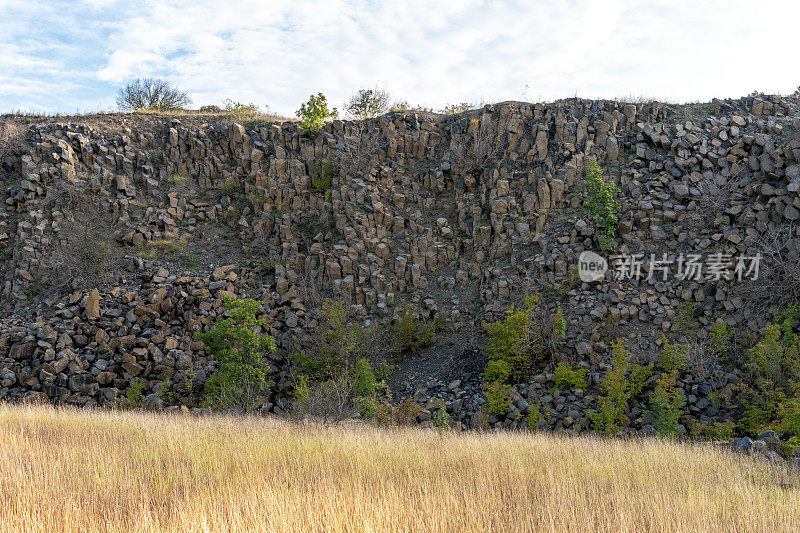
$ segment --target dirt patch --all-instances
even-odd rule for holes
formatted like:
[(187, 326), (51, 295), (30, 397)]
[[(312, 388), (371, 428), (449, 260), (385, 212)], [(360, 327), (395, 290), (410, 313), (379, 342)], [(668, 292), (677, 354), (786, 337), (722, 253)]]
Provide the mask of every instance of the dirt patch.
[(409, 355), (396, 364), (387, 381), (392, 390), (400, 387), (404, 382), (415, 383), (430, 380), (440, 380), (446, 382), (459, 379), (463, 380), (481, 373), (485, 366), (486, 360), (485, 355), (480, 348), (485, 341), (477, 331), (463, 331), (450, 334), (445, 337), (439, 337), (436, 343), (417, 354)]

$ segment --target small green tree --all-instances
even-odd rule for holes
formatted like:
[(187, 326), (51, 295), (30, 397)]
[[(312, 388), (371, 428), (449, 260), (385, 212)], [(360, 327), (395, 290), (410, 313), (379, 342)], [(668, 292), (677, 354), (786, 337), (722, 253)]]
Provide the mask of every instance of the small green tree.
[(209, 407), (222, 409), (238, 407), (248, 412), (258, 409), (269, 399), (271, 384), (268, 378), (269, 368), (267, 357), (276, 347), (274, 338), (265, 332), (268, 327), (265, 321), (257, 317), (261, 302), (250, 299), (241, 299), (226, 297), (224, 301), (224, 307), (229, 316), (218, 321), (212, 329), (198, 336), (210, 353), (219, 363), (219, 369), (207, 382), (205, 388), (205, 402)]
[(676, 343), (670, 343), (668, 339), (662, 334), (663, 349), (659, 356), (659, 368), (665, 372), (669, 373), (675, 370), (679, 371), (684, 369), (686, 365), (687, 353), (687, 345)]
[(372, 89), (361, 89), (350, 98), (346, 106), (346, 109), (349, 115), (362, 120), (380, 115), (387, 112), (389, 107), (390, 95), (387, 91), (376, 87)]
[(488, 407), (491, 413), (500, 415), (507, 412), (510, 400), (508, 397), (509, 381), (523, 376), (536, 365), (554, 357), (564, 344), (566, 331), (566, 321), (560, 307), (554, 316), (548, 316), (546, 306), (538, 307), (539, 299), (538, 295), (526, 295), (522, 306), (512, 306), (503, 319), (486, 324), (485, 328), (489, 334), (489, 340), (484, 349), (489, 359), (484, 374)]
[(800, 336), (793, 331), (797, 324), (798, 309), (794, 307), (777, 317), (777, 323), (764, 327), (762, 339), (747, 352), (746, 370), (751, 383), (742, 385), (737, 400), (742, 410), (737, 429), (740, 433), (749, 434), (755, 433), (780, 422), (781, 411), (792, 404), (787, 401), (797, 397), (800, 390)]
[(518, 378), (523, 376), (535, 365), (556, 354), (563, 345), (566, 332), (566, 322), (560, 307), (554, 316), (547, 316), (546, 307), (537, 307), (539, 303), (539, 295), (525, 295), (523, 306), (511, 306), (503, 319), (486, 324), (485, 328), (489, 334), (489, 340), (485, 348), (490, 361), (505, 361), (508, 365), (509, 377)]
[(658, 436), (673, 437), (677, 435), (677, 427), (686, 402), (686, 397), (677, 382), (678, 370), (674, 369), (664, 374), (658, 381), (652, 397), (649, 410), (645, 413), (645, 417), (654, 427)]
[(800, 336), (793, 333), (793, 323), (796, 318), (792, 315), (784, 319), (782, 323), (768, 326), (763, 330), (763, 338), (752, 348), (748, 352), (747, 369), (756, 380), (768, 381), (774, 386), (786, 390), (792, 388), (794, 384), (800, 382)]
[(125, 391), (125, 397), (121, 399), (119, 406), (123, 409), (140, 409), (144, 404), (144, 393), (143, 393), (146, 383), (143, 379), (139, 378), (131, 380), (129, 386)]
[(540, 421), (542, 418), (541, 405), (538, 403), (533, 403), (528, 407), (528, 411), (525, 417), (525, 423), (529, 430), (536, 430)]
[(360, 358), (354, 366), (354, 393), (356, 397), (371, 397), (375, 395), (378, 383), (370, 365), (366, 358)]
[(387, 371), (379, 366), (383, 361), (382, 347), (386, 344), (376, 326), (364, 326), (357, 322), (349, 320), (349, 307), (342, 302), (326, 299), (322, 307), (324, 318), (319, 323), (305, 351), (295, 352), (293, 369), (298, 372), (295, 378), (295, 414), (315, 416), (332, 421), (338, 421), (360, 413), (365, 418), (374, 418), (378, 404), (378, 391), (386, 387), (373, 372), (373, 362), (378, 364), (377, 370), (383, 374)]
[(339, 115), (336, 107), (329, 110), (327, 99), (320, 91), (316, 96), (312, 94), (307, 102), (301, 105), (300, 109), (295, 113), (300, 120), (300, 128), (303, 133), (312, 134), (322, 129), (326, 120), (330, 118), (335, 118)]
[(600, 384), (601, 394), (598, 400), (598, 410), (588, 415), (595, 428), (605, 435), (610, 436), (620, 431), (628, 421), (627, 414), (630, 399), (641, 393), (647, 380), (652, 373), (651, 366), (631, 364), (629, 360), (630, 353), (619, 340), (612, 344), (612, 366), (608, 371)]
[(779, 428), (784, 431), (790, 431), (800, 438), (800, 396), (798, 396), (787, 400), (781, 404), (779, 411), (780, 423)]
[(619, 215), (621, 207), (614, 195), (621, 192), (618, 186), (613, 182), (604, 180), (602, 170), (596, 158), (592, 157), (588, 162), (586, 170), (586, 185), (589, 195), (584, 204), (586, 210), (595, 217), (598, 239), (601, 249), (608, 251), (612, 250), (611, 242), (616, 233)]
[(433, 418), (433, 423), (436, 428), (443, 429), (449, 429), (452, 424), (452, 420), (445, 406), (441, 405), (437, 410)]

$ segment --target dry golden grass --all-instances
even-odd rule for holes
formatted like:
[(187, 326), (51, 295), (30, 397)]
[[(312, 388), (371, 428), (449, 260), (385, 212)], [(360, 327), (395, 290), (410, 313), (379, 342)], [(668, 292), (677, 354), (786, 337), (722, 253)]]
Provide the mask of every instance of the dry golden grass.
[(202, 418), (122, 412), (98, 412), (0, 405), (0, 531), (11, 531), (419, 531), (791, 531), (800, 525), (800, 479), (787, 471), (703, 447), (688, 447), (660, 441), (627, 442), (514, 433), (464, 434), (438, 433), (431, 430), (378, 430), (365, 427), (333, 428), (295, 425), (273, 420), (228, 417)]
[(0, 118), (0, 158), (4, 157), (6, 153), (20, 146), (24, 133), (24, 126), (12, 118)]
[(127, 113), (131, 115), (142, 115), (180, 117), (191, 117), (218, 118), (247, 121), (276, 122), (293, 122), (298, 120), (297, 118), (284, 116), (269, 112), (262, 112), (256, 108), (256, 112), (234, 112), (230, 110), (222, 109), (216, 112), (205, 112), (197, 110), (185, 109), (159, 110), (155, 109), (149, 110), (138, 110)]
[(137, 256), (144, 259), (152, 260), (163, 256), (167, 253), (176, 253), (182, 250), (187, 246), (188, 242), (186, 238), (175, 239), (169, 238), (159, 238), (146, 242), (137, 248)]

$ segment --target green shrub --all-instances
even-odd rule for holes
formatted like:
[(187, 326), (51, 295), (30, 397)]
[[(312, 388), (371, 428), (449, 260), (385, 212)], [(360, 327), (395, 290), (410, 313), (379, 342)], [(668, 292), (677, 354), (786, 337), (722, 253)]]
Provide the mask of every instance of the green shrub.
[(678, 305), (675, 309), (675, 322), (678, 328), (678, 331), (688, 335), (693, 333), (696, 329), (696, 323), (694, 315), (696, 307), (696, 303), (690, 300), (686, 300)]
[(586, 185), (589, 195), (584, 205), (588, 212), (595, 217), (597, 228), (598, 241), (602, 249), (608, 251), (612, 250), (611, 242), (616, 233), (618, 218), (621, 208), (614, 195), (621, 192), (616, 184), (610, 181), (606, 182), (603, 178), (603, 172), (595, 157), (589, 159), (586, 171)]
[(766, 382), (761, 381), (754, 387), (747, 384), (743, 384), (736, 399), (741, 409), (741, 415), (737, 421), (737, 432), (746, 435), (754, 435), (776, 424), (780, 407), (787, 398), (783, 392), (772, 388)]
[(800, 438), (800, 396), (788, 399), (781, 404), (779, 411), (780, 422), (779, 426), (782, 431), (790, 431)]
[(511, 367), (509, 361), (501, 359), (488, 360), (484, 375), (485, 381), (490, 382), (505, 382), (511, 377)]
[(693, 425), (690, 431), (691, 437), (696, 440), (707, 440), (721, 442), (728, 442), (732, 439), (735, 423), (731, 421), (717, 422), (711, 425), (702, 423), (697, 423)]
[(140, 409), (144, 404), (144, 389), (146, 382), (140, 378), (132, 379), (125, 392), (125, 396), (120, 403), (120, 407), (123, 409)]
[(652, 376), (653, 372), (652, 364), (643, 365), (639, 364), (630, 364), (630, 370), (628, 380), (628, 390), (631, 398), (635, 398), (637, 396), (643, 391), (647, 381)]
[(747, 353), (745, 368), (750, 382), (741, 386), (737, 398), (742, 413), (737, 426), (738, 431), (744, 434), (752, 434), (772, 426), (780, 425), (785, 414), (792, 411), (792, 401), (797, 395), (800, 385), (800, 337), (793, 331), (797, 324), (797, 309), (792, 308), (779, 316), (777, 322), (763, 329), (762, 338)]
[(366, 358), (361, 358), (356, 362), (353, 372), (353, 392), (356, 404), (361, 407), (361, 414), (363, 418), (368, 419), (374, 418), (377, 401), (377, 393), (379, 384), (370, 364)]
[(380, 370), (382, 361), (379, 356), (381, 340), (374, 326), (366, 327), (348, 320), (349, 310), (345, 304), (326, 299), (322, 309), (324, 316), (306, 350), (293, 354), (293, 369), (299, 373), (295, 381), (295, 414), (316, 416), (336, 421), (361, 413), (363, 418), (375, 418), (379, 412), (378, 391), (385, 386), (377, 377), (373, 369), (373, 363), (377, 362)]
[(317, 194), (323, 194), (332, 188), (334, 178), (338, 173), (335, 160), (332, 158), (321, 164), (318, 171), (311, 176), (311, 191)]
[(295, 113), (300, 120), (300, 128), (303, 133), (312, 134), (322, 129), (326, 120), (330, 118), (335, 118), (339, 115), (336, 108), (329, 109), (326, 97), (320, 91), (316, 96), (312, 94), (307, 102), (301, 105), (300, 109)]
[(394, 405), (390, 403), (380, 403), (376, 408), (374, 420), (379, 426), (407, 426), (414, 423), (418, 414), (421, 410), (420, 406), (409, 397), (401, 403)]
[(684, 344), (674, 343), (670, 343), (666, 337), (662, 335), (662, 339), (663, 345), (662, 350), (659, 356), (659, 368), (665, 372), (668, 373), (685, 368), (687, 356), (687, 346)]
[(354, 394), (358, 397), (371, 397), (376, 394), (377, 386), (377, 380), (372, 370), (370, 363), (365, 358), (361, 358), (356, 363), (354, 367)]
[(726, 323), (719, 321), (713, 324), (710, 334), (711, 347), (719, 359), (726, 359), (726, 354), (730, 351), (731, 347), (732, 332), (728, 328)]
[(205, 404), (213, 408), (226, 408), (239, 407), (248, 412), (258, 409), (269, 400), (271, 384), (268, 378), (269, 368), (267, 357), (276, 347), (274, 338), (264, 332), (269, 328), (264, 320), (256, 317), (261, 303), (251, 299), (241, 299), (224, 297), (224, 307), (230, 316), (218, 321), (212, 329), (198, 336), (209, 352), (219, 362), (219, 369), (205, 384)]
[(573, 389), (580, 388), (582, 389), (586, 387), (586, 380), (585, 378), (587, 371), (584, 367), (574, 371), (562, 362), (557, 367), (555, 371), (555, 382), (558, 387), (562, 389)]
[(542, 417), (541, 412), (541, 407), (538, 403), (529, 405), (527, 413), (525, 417), (525, 423), (528, 428), (532, 430), (537, 429), (539, 423)]
[(677, 381), (678, 372), (677, 368), (668, 373), (664, 373), (657, 383), (651, 399), (650, 407), (644, 417), (655, 429), (657, 434), (661, 436), (672, 437), (677, 435), (677, 427), (687, 399)]
[(596, 412), (590, 412), (589, 417), (596, 429), (606, 436), (614, 435), (623, 428), (628, 421), (627, 413), (630, 400), (639, 394), (652, 373), (651, 367), (630, 363), (629, 358), (630, 354), (620, 341), (615, 341), (612, 346), (612, 366), (607, 372), (600, 384), (601, 393), (598, 399)]
[(242, 119), (255, 117), (260, 112), (258, 108), (254, 103), (246, 104), (228, 99), (224, 102), (226, 113), (232, 114), (234, 118)]
[(533, 368), (555, 357), (565, 340), (566, 322), (560, 308), (554, 317), (548, 317), (545, 310), (537, 307), (540, 299), (535, 295), (529, 295), (524, 298), (523, 307), (514, 306), (507, 311), (503, 319), (488, 323), (485, 327), (489, 334), (489, 340), (484, 348), (488, 358), (484, 379), (487, 384), (487, 398), (490, 412), (499, 415), (506, 413), (509, 403), (507, 396), (507, 381), (521, 378)]
[(198, 256), (192, 253), (184, 253), (180, 255), (184, 267), (189, 268), (195, 267), (200, 264), (200, 260)]
[(172, 390), (172, 383), (168, 378), (159, 382), (156, 393), (159, 399), (162, 401), (163, 405), (170, 405), (174, 403), (177, 399), (176, 395)]
[(486, 388), (487, 410), (491, 413), (499, 416), (507, 413), (511, 404), (511, 400), (508, 394), (510, 387), (508, 384), (503, 381), (492, 381), (487, 384)]
[(451, 428), (452, 420), (445, 406), (441, 405), (437, 410), (433, 418), (433, 425), (440, 429), (446, 429)]
[(481, 106), (474, 104), (466, 102), (461, 103), (453, 104), (447, 104), (444, 108), (440, 110), (440, 113), (447, 115), (458, 114)]
[(304, 407), (305, 407), (310, 400), (311, 394), (311, 384), (308, 376), (304, 374), (298, 376), (294, 384), (293, 393), (293, 397), (296, 402)]
[(783, 443), (782, 449), (780, 453), (785, 457), (789, 457), (798, 456), (800, 453), (800, 436), (793, 436)]
[(747, 369), (755, 379), (767, 381), (779, 388), (789, 387), (800, 380), (800, 341), (792, 330), (792, 318), (787, 318), (783, 324), (774, 324), (766, 327), (763, 332), (763, 339), (748, 351)]
[(730, 441), (732, 437), (735, 424), (731, 421), (727, 421), (725, 422), (717, 422), (711, 426), (711, 428), (708, 434), (711, 439), (719, 441)]
[[(534, 296), (525, 297), (524, 306), (520, 308), (515, 306), (508, 310), (504, 319), (489, 323), (485, 326), (490, 336), (489, 341), (485, 349), (488, 355), (490, 366), (495, 360), (504, 363), (495, 367), (492, 372), (496, 374), (503, 369), (508, 369), (508, 375), (504, 378), (518, 377), (528, 370), (531, 358), (529, 342), (532, 327), (531, 323), (536, 304), (538, 304), (538, 297)], [(498, 374), (495, 379), (502, 377)], [(490, 379), (487, 372), (486, 378)]]
[(526, 295), (522, 307), (512, 306), (503, 319), (485, 325), (490, 338), (485, 348), (489, 361), (500, 360), (508, 362), (510, 373), (509, 377), (518, 378), (523, 376), (535, 366), (554, 356), (564, 343), (566, 323), (560, 308), (555, 317), (549, 318), (538, 309), (539, 297), (535, 295)]
[(395, 351), (399, 356), (406, 353), (415, 353), (432, 344), (435, 334), (444, 329), (444, 325), (441, 319), (437, 319), (426, 323), (421, 322), (417, 317), (412, 305), (404, 310), (397, 322), (391, 327), (391, 335), (394, 341)]
[(562, 346), (566, 338), (566, 320), (560, 306), (559, 306), (552, 321), (552, 337), (551, 344), (554, 349)]
[(613, 349), (612, 365), (600, 383), (601, 395), (598, 399), (597, 411), (588, 415), (596, 429), (607, 436), (616, 434), (627, 422), (626, 414), (630, 393), (626, 379), (626, 375), (629, 365), (629, 353), (620, 342), (615, 342)]

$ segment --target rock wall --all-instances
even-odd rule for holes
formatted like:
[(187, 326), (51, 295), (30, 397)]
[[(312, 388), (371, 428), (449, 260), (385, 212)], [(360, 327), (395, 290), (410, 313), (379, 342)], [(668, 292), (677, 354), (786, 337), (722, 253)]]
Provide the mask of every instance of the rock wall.
[[(800, 219), (800, 119), (797, 100), (768, 96), (684, 106), (571, 99), (548, 104), (507, 102), (456, 115), (391, 114), (363, 122), (332, 121), (316, 136), (302, 136), (295, 123), (241, 124), (176, 118), (113, 129), (83, 124), (42, 123), (29, 127), (24, 150), (4, 163), (4, 195), (0, 221), (2, 322), (0, 326), (0, 397), (45, 396), (54, 402), (104, 404), (118, 398), (134, 379), (142, 379), (153, 403), (164, 386), (178, 399), (215, 369), (193, 335), (216, 321), (225, 293), (260, 298), (273, 333), (283, 348), (306, 346), (323, 296), (347, 301), (359, 319), (389, 322), (410, 304), (422, 318), (444, 317), (453, 332), (477, 332), (483, 319), (500, 315), (526, 292), (544, 293), (543, 305), (565, 310), (570, 357), (589, 366), (591, 357), (605, 355), (612, 334), (626, 339), (638, 357), (648, 359), (659, 349), (661, 335), (676, 331), (675, 309), (685, 300), (696, 302), (698, 323), (708, 329), (718, 319), (737, 330), (758, 331), (769, 317), (739, 294), (737, 280), (689, 281), (652, 279), (616, 280), (610, 271), (602, 283), (582, 283), (574, 276), (578, 254), (596, 249), (595, 226), (584, 209), (586, 163), (593, 155), (621, 189), (622, 212), (614, 245), (616, 254), (645, 254), (645, 272), (651, 254), (675, 259), (680, 253), (751, 255), (761, 241)], [(48, 291), (66, 263), (51, 253), (75, 231), (65, 183), (89, 190), (114, 244), (105, 274), (89, 286), (83, 280)], [(196, 265), (137, 252), (167, 241), (198, 248)], [(552, 406), (562, 405), (552, 427), (585, 427), (585, 419), (569, 414), (593, 398), (550, 399)], [(524, 413), (527, 394), (542, 396), (549, 379), (545, 374), (518, 389), (514, 408)], [(481, 401), (458, 402), (458, 391), (442, 400), (466, 426)], [(278, 354), (275, 366), (278, 388), (270, 410), (284, 409), (285, 363)], [(203, 250), (222, 240), (234, 244), (228, 257), (203, 255)], [(428, 404), (429, 396), (410, 383), (407, 393)], [(723, 387), (736, 377), (722, 371), (713, 387)], [(697, 392), (698, 380), (686, 376), (689, 394)], [(708, 407), (695, 404), (699, 418)], [(495, 422), (512, 427), (514, 418)]]

